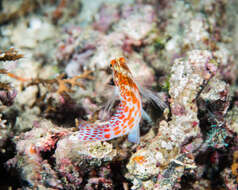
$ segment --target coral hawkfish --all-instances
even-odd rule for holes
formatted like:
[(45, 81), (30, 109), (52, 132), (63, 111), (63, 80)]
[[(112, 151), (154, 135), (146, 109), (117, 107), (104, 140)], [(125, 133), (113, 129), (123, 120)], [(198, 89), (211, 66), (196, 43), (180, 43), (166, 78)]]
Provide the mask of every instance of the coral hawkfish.
[[(113, 72), (113, 79), (115, 86), (117, 92), (120, 100), (120, 103), (117, 108), (115, 112), (108, 121), (101, 122), (93, 124), (94, 123), (89, 123), (84, 121), (79, 123), (79, 137), (80, 141), (97, 141), (95, 140), (104, 141), (109, 140), (114, 138), (128, 134), (128, 139), (130, 142), (139, 143), (140, 139), (139, 123), (142, 117), (143, 112), (147, 118), (147, 114), (143, 111), (142, 106), (142, 102), (139, 87), (133, 79), (132, 73), (130, 71), (123, 57), (115, 59), (110, 62), (110, 66)], [(153, 99), (153, 96), (148, 97)], [(161, 105), (161, 99), (160, 102)]]

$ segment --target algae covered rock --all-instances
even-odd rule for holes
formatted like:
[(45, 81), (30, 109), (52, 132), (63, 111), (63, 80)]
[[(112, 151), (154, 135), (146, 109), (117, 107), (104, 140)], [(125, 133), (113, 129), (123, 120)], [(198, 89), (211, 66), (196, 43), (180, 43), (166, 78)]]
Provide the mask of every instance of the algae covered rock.
[[(73, 185), (77, 186), (81, 184), (84, 178), (88, 173), (96, 168), (104, 167), (107, 163), (113, 160), (117, 154), (115, 149), (112, 146), (112, 145), (106, 142), (82, 142), (78, 141), (77, 133), (68, 136), (59, 141), (54, 156), (56, 160), (56, 166), (57, 170), (61, 175), (66, 187), (68, 188)], [(66, 184), (71, 183), (68, 185)], [(87, 182), (90, 183), (90, 181)]]
[[(128, 170), (127, 178), (132, 179), (137, 179), (136, 181), (132, 181), (134, 184), (133, 188), (137, 188), (145, 181), (154, 181), (153, 178), (158, 177), (154, 184), (157, 189), (170, 189), (175, 185), (178, 178), (182, 176), (184, 170), (180, 170), (180, 167), (172, 167), (171, 164), (178, 159), (178, 165), (184, 166), (189, 165), (191, 166), (195, 164), (193, 159), (186, 157), (180, 160), (183, 154), (182, 148), (188, 139), (196, 139), (200, 134), (199, 121), (197, 116), (198, 110), (196, 102), (196, 99), (203, 86), (216, 72), (218, 63), (212, 53), (208, 51), (195, 50), (188, 52), (186, 59), (177, 59), (173, 65), (171, 71), (170, 86), (169, 93), (171, 97), (170, 99), (171, 113), (171, 121), (167, 122), (163, 120), (160, 124), (158, 134), (146, 147), (139, 150), (131, 156), (130, 161), (127, 166)], [(196, 141), (188, 151), (190, 153), (198, 147), (200, 142), (196, 140)], [(170, 173), (168, 177), (168, 172)]]

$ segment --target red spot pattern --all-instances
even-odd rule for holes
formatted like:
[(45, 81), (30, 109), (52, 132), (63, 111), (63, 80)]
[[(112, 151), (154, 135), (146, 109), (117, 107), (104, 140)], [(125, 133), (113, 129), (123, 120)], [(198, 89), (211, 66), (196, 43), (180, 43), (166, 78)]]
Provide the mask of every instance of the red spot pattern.
[[(116, 86), (118, 87), (121, 94), (121, 101), (116, 112), (106, 124), (90, 124), (86, 122), (81, 122), (79, 126), (79, 140), (87, 141), (104, 140), (108, 140), (120, 136), (129, 132), (134, 126), (138, 124), (141, 118), (141, 101), (137, 85), (136, 84), (131, 77), (131, 73), (128, 67), (125, 62), (125, 58), (118, 58), (120, 59), (115, 59), (110, 62), (114, 75), (114, 81)], [(125, 76), (125, 71), (127, 73)]]

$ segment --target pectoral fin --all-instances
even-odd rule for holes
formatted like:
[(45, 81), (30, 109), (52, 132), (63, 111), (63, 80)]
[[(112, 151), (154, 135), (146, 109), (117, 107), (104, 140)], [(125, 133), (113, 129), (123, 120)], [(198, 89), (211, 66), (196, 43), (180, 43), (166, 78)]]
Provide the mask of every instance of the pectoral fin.
[(138, 144), (140, 143), (140, 133), (139, 124), (133, 128), (129, 133), (128, 137), (128, 141)]
[(104, 107), (103, 118), (104, 120), (105, 118), (110, 112), (115, 103), (115, 102), (119, 97), (119, 92), (117, 87), (114, 87), (112, 91), (113, 93), (108, 96), (108, 100), (105, 105)]
[(140, 93), (142, 96), (143, 97), (148, 100), (149, 100), (156, 105), (161, 109), (164, 110), (167, 106), (168, 108), (168, 106), (158, 94), (156, 96), (151, 90), (144, 88), (143, 88), (137, 83), (136, 83), (139, 89)]
[(148, 123), (152, 124), (153, 123), (151, 118), (150, 117), (144, 109), (142, 109), (142, 118), (146, 120)]

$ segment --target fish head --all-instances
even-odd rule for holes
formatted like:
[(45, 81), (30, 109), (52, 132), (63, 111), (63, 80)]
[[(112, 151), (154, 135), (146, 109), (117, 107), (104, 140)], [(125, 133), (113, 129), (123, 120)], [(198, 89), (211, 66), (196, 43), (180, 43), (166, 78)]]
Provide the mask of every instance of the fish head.
[(133, 96), (134, 93), (138, 93), (138, 88), (134, 80), (131, 72), (127, 64), (126, 63), (125, 58), (121, 57), (119, 58), (114, 59), (110, 62), (110, 66), (113, 72), (113, 79), (114, 83), (119, 89), (121, 96), (124, 97), (124, 98)]
[(121, 58), (117, 58), (112, 60), (111, 59), (110, 66), (113, 72), (113, 78), (115, 85), (119, 87), (122, 86), (126, 86), (130, 85), (130, 81), (132, 81), (132, 75), (128, 66), (127, 65), (124, 57), (119, 57)]

